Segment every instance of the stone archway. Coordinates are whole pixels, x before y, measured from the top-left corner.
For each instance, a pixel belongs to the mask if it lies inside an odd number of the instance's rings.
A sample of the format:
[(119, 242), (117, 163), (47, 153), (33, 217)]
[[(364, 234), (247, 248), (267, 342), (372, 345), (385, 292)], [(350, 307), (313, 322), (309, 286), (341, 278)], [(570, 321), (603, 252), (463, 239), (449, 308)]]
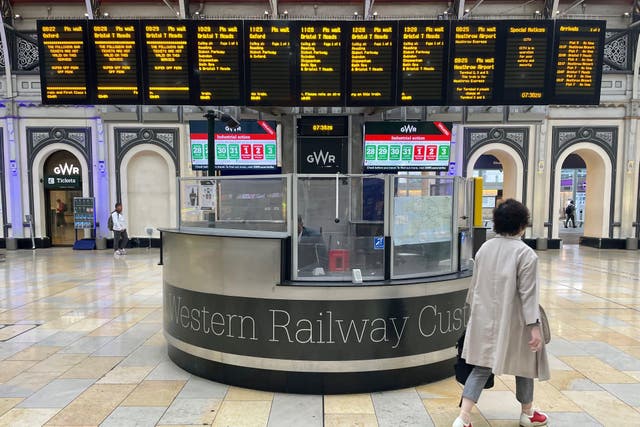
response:
[(524, 198), (525, 177), (524, 170), (524, 166), (520, 157), (512, 148), (499, 144), (489, 144), (475, 151), (469, 159), (467, 166), (466, 176), (473, 176), (473, 171), (478, 160), (483, 155), (491, 155), (497, 158), (501, 162), (503, 173), (503, 199), (512, 198), (522, 201)]

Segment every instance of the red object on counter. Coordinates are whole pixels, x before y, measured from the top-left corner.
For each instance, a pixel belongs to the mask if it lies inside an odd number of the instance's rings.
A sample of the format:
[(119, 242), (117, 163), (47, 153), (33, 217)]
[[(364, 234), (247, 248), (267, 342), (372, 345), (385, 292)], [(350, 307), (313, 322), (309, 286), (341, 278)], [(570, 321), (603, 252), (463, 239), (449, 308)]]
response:
[(343, 272), (349, 270), (349, 251), (344, 249), (333, 249), (329, 251), (329, 272)]

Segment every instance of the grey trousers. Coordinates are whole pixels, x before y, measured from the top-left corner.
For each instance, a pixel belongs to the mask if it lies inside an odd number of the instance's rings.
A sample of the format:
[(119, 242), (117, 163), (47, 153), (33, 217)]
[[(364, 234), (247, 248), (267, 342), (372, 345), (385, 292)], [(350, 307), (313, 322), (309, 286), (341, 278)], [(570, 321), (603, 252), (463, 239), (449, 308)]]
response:
[(128, 235), (126, 230), (119, 231), (115, 230), (113, 230), (114, 234), (114, 251), (116, 251), (120, 249), (124, 249), (127, 247), (128, 243)]
[[(463, 390), (462, 397), (469, 399), (477, 403), (481, 393), (486, 383), (492, 372), (491, 368), (475, 366), (471, 373), (467, 379)], [(516, 399), (522, 404), (530, 404), (533, 400), (534, 384), (533, 379), (516, 376)]]

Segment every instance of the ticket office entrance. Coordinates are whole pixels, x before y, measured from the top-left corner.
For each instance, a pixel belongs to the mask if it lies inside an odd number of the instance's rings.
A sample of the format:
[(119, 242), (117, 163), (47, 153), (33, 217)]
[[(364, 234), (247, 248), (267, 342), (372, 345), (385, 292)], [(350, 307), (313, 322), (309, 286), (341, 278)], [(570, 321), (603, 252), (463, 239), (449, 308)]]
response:
[(44, 170), (44, 192), (46, 223), (46, 232), (53, 246), (72, 246), (75, 241), (75, 234), (73, 214), (73, 198), (82, 196), (82, 185), (81, 172), (79, 168), (79, 162), (73, 154), (65, 150), (61, 150), (52, 154), (45, 163)]

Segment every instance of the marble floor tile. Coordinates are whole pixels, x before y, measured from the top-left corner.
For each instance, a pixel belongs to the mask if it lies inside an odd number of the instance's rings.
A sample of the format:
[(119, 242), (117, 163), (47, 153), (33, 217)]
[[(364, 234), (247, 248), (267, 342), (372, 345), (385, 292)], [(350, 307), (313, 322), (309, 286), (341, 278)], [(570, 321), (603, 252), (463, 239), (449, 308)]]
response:
[(58, 375), (47, 373), (36, 373), (25, 371), (3, 384), (0, 384), (0, 397), (28, 397), (55, 379)]
[(59, 409), (46, 409), (40, 408), (36, 409), (14, 408), (9, 411), (0, 417), (0, 427), (14, 427), (18, 426), (23, 427), (34, 427), (43, 425), (57, 413)]
[(358, 394), (356, 395), (328, 395), (324, 397), (324, 410), (325, 414), (375, 414), (375, 412), (372, 399), (370, 394)]
[[(450, 427), (452, 423), (459, 414), (460, 410), (458, 405), (461, 398), (457, 398), (424, 399), (423, 400), (423, 404), (427, 410), (432, 421), (436, 427)], [(481, 413), (475, 408), (472, 412), (472, 423), (474, 427), (484, 427), (489, 425)]]
[(186, 398), (184, 399), (197, 398), (224, 399), (227, 393), (229, 386), (194, 376), (192, 376), (187, 382), (179, 394), (177, 398)]
[(635, 379), (617, 370), (595, 357), (577, 356), (575, 357), (561, 357), (560, 359), (591, 380), (597, 383), (636, 383)]
[(7, 360), (37, 361), (41, 361), (49, 357), (59, 351), (63, 347), (55, 346), (47, 346), (35, 345), (19, 352), (8, 358)]
[(630, 406), (636, 407), (640, 407), (640, 383), (635, 384), (602, 384), (602, 386), (605, 390)]
[(204, 398), (192, 399), (184, 399), (178, 398), (173, 401), (160, 420), (157, 424), (164, 425), (172, 425), (211, 424), (216, 416), (222, 401), (219, 399), (208, 399)]
[(115, 367), (124, 358), (120, 357), (94, 357), (90, 356), (80, 362), (61, 375), (60, 378), (94, 379), (97, 380), (101, 378)]
[(47, 423), (47, 425), (62, 426), (75, 426), (98, 425), (118, 406), (135, 387), (134, 385), (124, 384), (98, 384), (92, 386), (84, 392), (70, 404), (63, 409)]
[(89, 387), (93, 384), (93, 380), (81, 379), (56, 379), (45, 386), (19, 404), (18, 407), (25, 408), (62, 408), (66, 406)]
[(274, 394), (275, 393), (236, 387), (231, 386), (228, 390), (225, 397), (225, 401), (272, 401)]
[(379, 393), (372, 393), (372, 399), (379, 427), (416, 426), (432, 427), (433, 423), (426, 410), (419, 395), (414, 388), (406, 390), (402, 390)]
[(267, 426), (271, 405), (271, 401), (233, 401), (225, 400), (222, 404), (217, 414), (214, 419), (212, 426), (217, 427), (263, 427)]
[(564, 391), (563, 393), (572, 400), (600, 423), (606, 426), (625, 426), (640, 425), (640, 413), (607, 392), (601, 391)]
[(4, 415), (7, 412), (13, 408), (20, 403), (23, 399), (21, 398), (0, 398), (0, 416)]
[(378, 427), (379, 425), (375, 416), (371, 414), (327, 414), (325, 417), (324, 427)]
[(521, 406), (516, 399), (514, 393), (510, 391), (493, 391), (489, 389), (483, 391), (477, 404), (478, 409), (485, 419), (500, 420), (505, 420), (518, 419), (521, 412)]
[(135, 406), (139, 407), (148, 406), (157, 406), (168, 407), (173, 401), (187, 381), (142, 381), (125, 400), (121, 406)]
[(142, 367), (121, 367), (119, 366), (108, 372), (103, 378), (98, 381), (99, 384), (139, 384), (154, 368), (150, 366)]
[(267, 426), (270, 427), (297, 427), (301, 426), (310, 427), (323, 427), (323, 400), (322, 396), (306, 395), (299, 395), (276, 393), (273, 398)]
[(7, 360), (3, 360), (5, 361), (0, 361), (0, 383), (4, 383), (10, 380), (22, 372), (28, 369), (37, 363), (36, 361)]
[(602, 427), (603, 425), (586, 413), (579, 413), (545, 412), (549, 418), (549, 425), (552, 427), (570, 426), (591, 427)]
[(171, 361), (166, 361), (158, 364), (154, 370), (145, 378), (148, 380), (190, 380), (191, 374), (185, 371), (176, 365)]
[(100, 427), (152, 427), (156, 425), (166, 410), (166, 407), (135, 407), (131, 406), (129, 407), (117, 407), (100, 425)]

